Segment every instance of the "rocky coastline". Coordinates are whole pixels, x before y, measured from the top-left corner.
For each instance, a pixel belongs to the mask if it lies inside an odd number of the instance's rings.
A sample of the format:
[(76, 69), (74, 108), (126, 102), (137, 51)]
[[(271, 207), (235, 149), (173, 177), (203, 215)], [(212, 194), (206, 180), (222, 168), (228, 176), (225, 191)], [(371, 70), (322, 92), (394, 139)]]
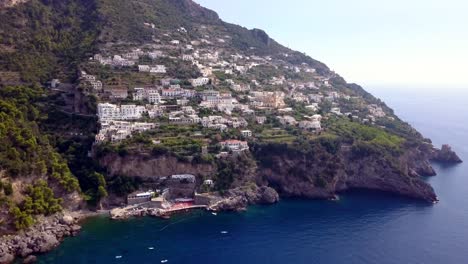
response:
[(77, 235), (81, 229), (79, 222), (80, 221), (85, 218), (97, 214), (90, 212), (65, 212), (46, 217), (37, 218), (37, 224), (25, 231), (22, 231), (14, 235), (6, 235), (0, 238), (0, 263), (11, 263), (17, 258), (21, 258), (24, 263), (32, 263), (36, 261), (36, 256), (34, 255), (45, 253), (57, 247), (65, 237)]
[(444, 144), (441, 149), (434, 149), (433, 153), (431, 153), (431, 155), (430, 160), (435, 162), (452, 164), (461, 163), (463, 162), (459, 156), (452, 149), (450, 145)]
[[(206, 209), (214, 211), (233, 211), (237, 212), (246, 210), (249, 205), (258, 204), (273, 204), (279, 201), (280, 197), (300, 197), (314, 199), (336, 199), (336, 194), (353, 189), (369, 189), (393, 193), (430, 202), (437, 202), (437, 197), (431, 186), (421, 180), (421, 176), (433, 176), (435, 172), (431, 165), (430, 161), (454, 164), (462, 162), (450, 146), (444, 145), (441, 150), (431, 147), (424, 149), (412, 149), (405, 152), (399, 159), (401, 170), (396, 170), (382, 158), (371, 156), (356, 161), (347, 150), (342, 150), (336, 154), (343, 166), (337, 168), (335, 178), (323, 188), (317, 187), (315, 182), (310, 180), (317, 171), (315, 167), (304, 163), (303, 157), (293, 157), (290, 152), (286, 155), (273, 157), (278, 167), (272, 168), (258, 168), (260, 174), (256, 176), (257, 184), (230, 189), (221, 195), (217, 193), (212, 195), (211, 203), (206, 205)], [(7, 235), (0, 238), (0, 264), (11, 263), (17, 258), (21, 258), (24, 263), (31, 263), (36, 261), (35, 255), (44, 253), (56, 248), (65, 237), (77, 235), (81, 229), (79, 222), (87, 217), (94, 216), (99, 213), (86, 211), (62, 212), (52, 216), (38, 218), (37, 224), (27, 230), (14, 235)], [(114, 209), (108, 213), (111, 218), (116, 219), (145, 216), (164, 217), (164, 212), (156, 208), (136, 207), (131, 210)], [(286, 174), (292, 168), (302, 171), (301, 177)]]

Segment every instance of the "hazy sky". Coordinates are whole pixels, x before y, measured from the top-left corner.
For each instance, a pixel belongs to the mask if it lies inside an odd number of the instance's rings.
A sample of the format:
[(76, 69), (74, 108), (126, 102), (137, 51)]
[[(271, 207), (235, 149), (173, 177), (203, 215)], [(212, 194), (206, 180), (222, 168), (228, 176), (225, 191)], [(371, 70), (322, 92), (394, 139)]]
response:
[(250, 28), (262, 28), (273, 38), (282, 44), (303, 52), (325, 63), (331, 68), (351, 82), (367, 85), (407, 85), (425, 87), (449, 86), (468, 87), (468, 1), (464, 0), (289, 0), (237, 0), (233, 1), (217, 0), (194, 0), (202, 5), (216, 11), (223, 20)]

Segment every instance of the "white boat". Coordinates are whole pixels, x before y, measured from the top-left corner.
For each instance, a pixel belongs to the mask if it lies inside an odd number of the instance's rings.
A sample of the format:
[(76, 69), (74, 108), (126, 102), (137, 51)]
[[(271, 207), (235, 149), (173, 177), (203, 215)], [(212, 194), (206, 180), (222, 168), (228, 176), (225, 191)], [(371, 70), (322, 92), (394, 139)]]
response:
[(221, 231), (221, 234), (227, 234), (229, 232), (227, 231)]
[(213, 213), (211, 214), (216, 216), (218, 214), (215, 212), (211, 212)]
[(165, 260), (161, 260), (161, 263), (167, 263), (168, 261), (166, 258)]
[(148, 247), (149, 250), (153, 250), (155, 248), (153, 247)]
[(123, 258), (121, 257), (123, 256), (119, 255), (114, 257), (117, 259)]

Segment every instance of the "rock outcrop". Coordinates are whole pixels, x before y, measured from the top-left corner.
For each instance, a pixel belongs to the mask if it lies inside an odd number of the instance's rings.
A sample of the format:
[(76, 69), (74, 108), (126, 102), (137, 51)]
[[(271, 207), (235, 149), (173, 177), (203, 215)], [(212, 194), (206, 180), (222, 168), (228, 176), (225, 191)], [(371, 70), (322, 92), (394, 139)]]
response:
[(246, 210), (248, 205), (257, 204), (273, 204), (279, 201), (279, 195), (273, 188), (265, 186), (259, 187), (254, 186), (250, 187), (243, 187), (230, 190), (223, 196), (226, 197), (216, 204), (212, 209), (223, 211), (241, 211)]
[(443, 145), (441, 149), (439, 150), (435, 149), (432, 155), (431, 160), (438, 162), (445, 163), (461, 163), (463, 162), (459, 157), (452, 149), (449, 145)]
[(24, 263), (31, 263), (35, 261), (33, 254), (48, 252), (58, 246), (61, 240), (68, 236), (74, 236), (82, 229), (77, 223), (78, 218), (67, 214), (57, 214), (55, 215), (38, 219), (37, 224), (27, 230), (22, 231), (15, 235), (4, 236), (0, 238), (0, 263), (10, 263), (14, 261), (15, 257), (19, 257), (24, 258)]

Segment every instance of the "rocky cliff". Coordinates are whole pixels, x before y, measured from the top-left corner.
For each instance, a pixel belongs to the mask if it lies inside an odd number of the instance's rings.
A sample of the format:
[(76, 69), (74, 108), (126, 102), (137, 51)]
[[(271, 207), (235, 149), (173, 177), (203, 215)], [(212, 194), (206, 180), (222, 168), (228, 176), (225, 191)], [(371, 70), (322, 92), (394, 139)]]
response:
[(434, 149), (431, 155), (430, 159), (437, 162), (446, 163), (461, 163), (463, 162), (459, 157), (452, 149), (449, 145), (443, 145), (441, 149), (440, 150), (436, 149)]
[(182, 162), (175, 157), (170, 155), (163, 155), (158, 157), (154, 157), (150, 155), (138, 153), (140, 154), (130, 154), (122, 157), (117, 154), (113, 154), (107, 155), (100, 159), (100, 164), (106, 168), (109, 176), (121, 175), (128, 176), (132, 176), (150, 179), (155, 179), (169, 176), (175, 174), (182, 174), (189, 173), (196, 175), (208, 176), (216, 173), (216, 167), (206, 164), (195, 164), (188, 162)]
[(78, 214), (58, 214), (50, 217), (44, 217), (35, 225), (25, 232), (24, 231), (14, 235), (4, 236), (1, 238), (0, 249), (0, 263), (10, 263), (14, 261), (15, 257), (20, 257), (24, 259), (24, 263), (30, 263), (35, 262), (35, 258), (34, 254), (39, 254), (47, 252), (57, 247), (64, 238), (68, 236), (74, 236), (80, 231), (81, 227), (77, 223), (80, 217)]
[[(333, 199), (337, 193), (355, 189), (367, 189), (387, 192), (432, 202), (436, 201), (437, 197), (432, 187), (423, 180), (420, 176), (434, 176), (435, 172), (429, 162), (435, 150), (428, 147), (408, 148), (401, 154), (394, 157), (390, 157), (384, 153), (376, 153), (368, 155), (358, 155), (350, 146), (342, 145), (336, 153), (330, 153), (321, 146), (317, 145), (314, 149), (305, 152), (286, 145), (278, 144), (265, 146), (258, 145), (254, 147), (252, 161), (259, 164), (249, 171), (246, 169), (236, 177), (229, 187), (234, 189), (254, 183), (259, 186), (268, 186), (274, 189), (283, 197), (299, 197), (319, 199)], [(130, 154), (122, 158), (115, 153), (101, 158), (101, 165), (107, 168), (109, 175), (135, 176), (149, 179), (164, 177), (172, 174), (183, 173), (189, 173), (206, 177), (213, 177), (218, 171), (217, 165), (199, 164), (181, 161), (170, 155), (166, 155), (155, 158), (146, 155), (136, 154)], [(253, 195), (240, 195), (234, 192), (230, 194), (238, 199), (240, 204), (256, 203), (257, 199), (249, 198)], [(258, 193), (259, 189), (253, 193)]]
[(18, 4), (23, 3), (29, 1), (27, 0), (0, 0), (0, 8), (3, 8), (12, 7)]
[(260, 148), (255, 155), (261, 159), (257, 177), (261, 183), (275, 188), (282, 196), (293, 197), (302, 197), (324, 199), (333, 199), (337, 193), (353, 189), (367, 189), (387, 192), (432, 202), (436, 201), (437, 197), (431, 186), (422, 180), (420, 176), (434, 175), (434, 171), (428, 162), (425, 153), (414, 149), (409, 150), (395, 159), (387, 157), (381, 153), (364, 156), (356, 155), (348, 146), (342, 146), (338, 152), (333, 154), (323, 151), (300, 152), (289, 148), (273, 151)]

